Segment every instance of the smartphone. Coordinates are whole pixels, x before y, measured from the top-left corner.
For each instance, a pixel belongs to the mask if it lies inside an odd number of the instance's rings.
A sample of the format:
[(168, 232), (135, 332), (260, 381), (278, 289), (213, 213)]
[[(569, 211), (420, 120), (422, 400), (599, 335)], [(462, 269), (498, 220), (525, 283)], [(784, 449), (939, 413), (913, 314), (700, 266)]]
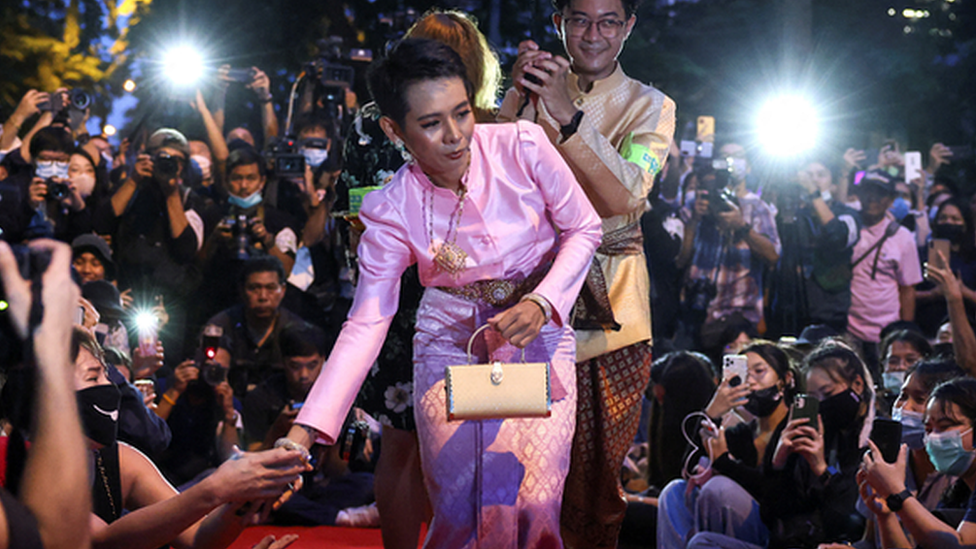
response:
[(870, 438), (879, 449), (885, 462), (890, 463), (897, 461), (901, 443), (901, 434), (902, 426), (900, 422), (888, 419), (880, 418), (876, 418), (873, 422)]
[(905, 181), (910, 183), (921, 176), (922, 168), (922, 156), (920, 151), (907, 151), (904, 156)]
[(746, 381), (748, 372), (747, 357), (744, 355), (724, 355), (723, 360), (723, 380), (728, 380), (728, 385), (735, 388)]
[(227, 77), (231, 80), (243, 84), (249, 84), (254, 78), (254, 73), (252, 69), (248, 68), (249, 69), (231, 69), (227, 71)]
[(85, 312), (85, 308), (82, 306), (78, 306), (75, 313), (74, 320), (74, 324), (81, 326), (85, 325), (84, 324)]
[(715, 137), (715, 118), (711, 116), (699, 116), (697, 119), (697, 126), (696, 141), (700, 143), (714, 143)]
[(304, 403), (305, 402), (294, 402), (290, 404), (291, 411), (292, 410), (299, 410), (303, 407)]
[(939, 252), (944, 256), (946, 261), (950, 261), (951, 249), (951, 244), (949, 240), (945, 239), (930, 239), (927, 245), (928, 249), (928, 264), (943, 269), (947, 268), (947, 265), (942, 262), (939, 257)]
[(683, 140), (680, 143), (680, 152), (682, 157), (691, 156), (696, 156), (697, 148), (697, 144), (695, 141)]
[(155, 386), (153, 381), (149, 379), (138, 379), (133, 382), (133, 384), (143, 395), (147, 397), (154, 394), (155, 390)]
[(819, 400), (809, 395), (803, 394), (799, 394), (794, 397), (795, 398), (791, 407), (790, 418), (791, 421), (796, 419), (805, 418), (809, 420), (808, 425), (818, 429)]

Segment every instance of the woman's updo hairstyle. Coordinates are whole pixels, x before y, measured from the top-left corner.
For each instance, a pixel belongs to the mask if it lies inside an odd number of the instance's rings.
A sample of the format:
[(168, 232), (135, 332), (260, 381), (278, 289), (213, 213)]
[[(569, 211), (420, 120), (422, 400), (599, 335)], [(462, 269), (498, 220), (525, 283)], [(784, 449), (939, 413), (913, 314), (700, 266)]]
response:
[(427, 39), (408, 38), (400, 41), (386, 56), (371, 65), (367, 74), (368, 86), (373, 99), (379, 107), (382, 114), (389, 117), (402, 127), (409, 108), (406, 98), (406, 92), (411, 85), (420, 81), (459, 77), (464, 83), (469, 102), (473, 96), (473, 87), (467, 76), (467, 70), (461, 58), (452, 48), (441, 42)]

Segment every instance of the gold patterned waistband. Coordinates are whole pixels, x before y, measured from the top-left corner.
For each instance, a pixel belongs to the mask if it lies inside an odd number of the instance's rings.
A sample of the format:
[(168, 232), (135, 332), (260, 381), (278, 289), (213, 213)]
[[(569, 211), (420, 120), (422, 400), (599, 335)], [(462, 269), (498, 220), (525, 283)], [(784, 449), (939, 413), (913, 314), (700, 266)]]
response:
[(536, 286), (540, 283), (547, 273), (551, 264), (547, 262), (527, 277), (515, 277), (507, 279), (497, 279), (476, 281), (460, 287), (452, 287), (442, 286), (437, 289), (464, 299), (498, 308), (508, 307), (517, 303), (522, 296), (533, 291)]

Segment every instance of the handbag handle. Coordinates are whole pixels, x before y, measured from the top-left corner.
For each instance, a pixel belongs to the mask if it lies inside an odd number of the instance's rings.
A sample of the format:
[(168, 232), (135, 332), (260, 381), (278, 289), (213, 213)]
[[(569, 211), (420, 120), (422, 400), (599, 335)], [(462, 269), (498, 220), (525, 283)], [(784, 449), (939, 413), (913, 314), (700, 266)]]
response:
[[(467, 355), (468, 363), (471, 364), (473, 363), (472, 351), (472, 347), (475, 339), (477, 335), (486, 329), (492, 327), (488, 324), (484, 324), (476, 330), (469, 339), (467, 347)], [(522, 363), (525, 363), (525, 348), (521, 348), (521, 359)]]

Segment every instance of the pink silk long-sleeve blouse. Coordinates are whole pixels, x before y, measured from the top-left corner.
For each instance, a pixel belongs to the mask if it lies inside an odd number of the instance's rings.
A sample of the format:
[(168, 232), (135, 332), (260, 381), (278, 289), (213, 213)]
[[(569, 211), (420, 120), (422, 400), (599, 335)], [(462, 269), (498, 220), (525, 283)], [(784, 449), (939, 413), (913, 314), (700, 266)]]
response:
[(325, 443), (333, 444), (360, 386), (377, 357), (398, 303), (401, 273), (414, 262), (418, 264), (421, 283), (426, 287), (461, 286), (480, 280), (526, 277), (558, 246), (553, 265), (534, 291), (546, 297), (553, 306), (553, 322), (562, 323), (573, 305), (602, 234), (600, 220), (566, 163), (538, 125), (522, 121), (511, 124), (476, 125), (471, 142), (471, 163), (464, 182), (467, 192), (455, 243), (468, 254), (464, 270), (456, 276), (442, 271), (433, 263), (434, 249), (447, 238), (451, 216), (458, 208), (458, 196), (450, 190), (434, 186), (417, 165), (404, 165), (385, 188), (367, 194), (359, 214), (366, 227), (358, 250), (360, 274), (353, 306), (333, 349), (296, 420), (321, 432)]

